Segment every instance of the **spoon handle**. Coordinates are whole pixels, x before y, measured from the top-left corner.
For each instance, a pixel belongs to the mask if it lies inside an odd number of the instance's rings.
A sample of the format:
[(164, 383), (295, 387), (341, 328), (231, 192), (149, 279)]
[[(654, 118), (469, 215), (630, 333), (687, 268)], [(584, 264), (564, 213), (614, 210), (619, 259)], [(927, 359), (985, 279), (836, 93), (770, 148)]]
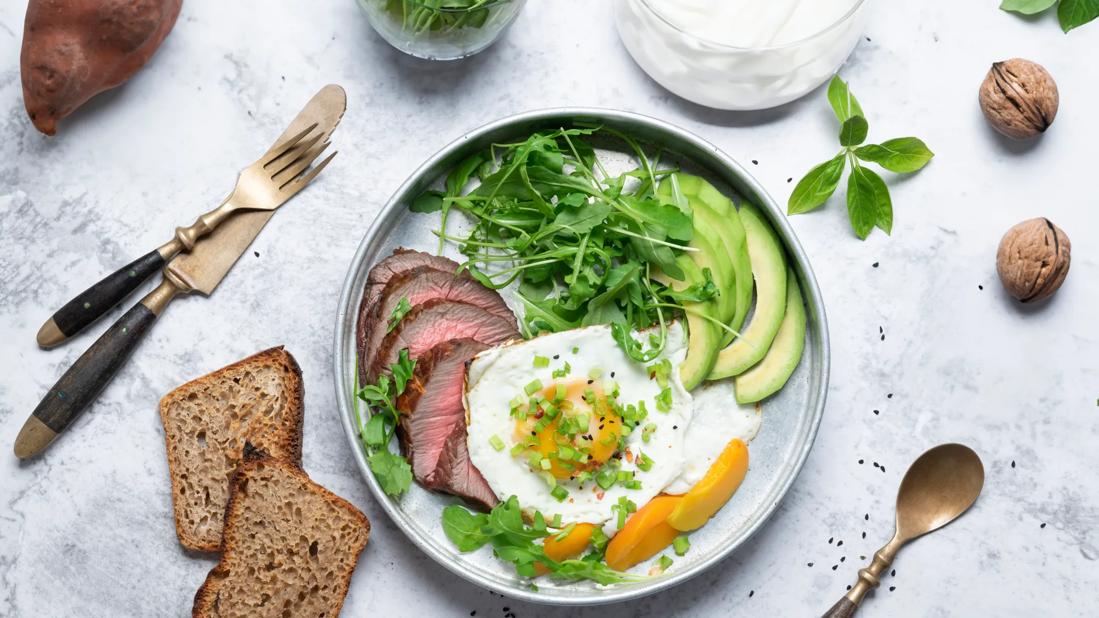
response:
[(853, 587), (831, 608), (821, 618), (849, 618), (854, 615), (865, 595), (872, 589), (877, 588), (880, 584), (880, 576), (892, 563), (897, 552), (904, 542), (895, 535), (893, 539), (875, 553), (872, 562), (868, 567), (860, 569), (858, 573), (859, 578)]

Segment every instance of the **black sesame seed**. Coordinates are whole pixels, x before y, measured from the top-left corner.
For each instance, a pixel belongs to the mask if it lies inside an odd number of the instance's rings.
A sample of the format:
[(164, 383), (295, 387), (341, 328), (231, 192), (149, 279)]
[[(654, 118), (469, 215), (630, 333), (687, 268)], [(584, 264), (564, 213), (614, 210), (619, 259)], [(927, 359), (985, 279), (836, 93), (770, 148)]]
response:
[(865, 539), (866, 537), (866, 533), (864, 530), (861, 534), (862, 538)]
[(880, 466), (879, 465), (877, 462), (873, 462), (873, 466), (876, 468)]
[(846, 589), (849, 590), (850, 590), (852, 586), (851, 585), (847, 585)]
[(864, 520), (867, 521), (869, 520), (869, 516), (868, 513), (864, 515)]
[(836, 564), (832, 566), (832, 570), (835, 571), (838, 569), (838, 564)]
[(673, 425), (673, 430), (677, 430), (678, 429), (678, 425)]
[(879, 262), (874, 262), (872, 265), (873, 268), (878, 268), (879, 266)]
[(882, 342), (883, 341), (885, 340), (885, 336), (883, 333), (880, 338)]
[(476, 610), (474, 610), (470, 612), (470, 616), (476, 616)]
[(814, 563), (812, 562), (808, 562), (807, 565), (810, 569), (811, 568), (814, 566)]
[(1043, 522), (1040, 526), (1041, 529), (1043, 529), (1045, 528), (1047, 524)]
[(753, 595), (754, 597), (754, 590), (750, 590), (749, 595), (748, 595), (750, 599)]
[(864, 464), (864, 460), (863, 459), (859, 459), (858, 462), (859, 465), (863, 465)]
[(830, 537), (828, 541), (829, 544), (832, 544), (834, 541), (834, 537)]
[(610, 377), (613, 378), (615, 377), (615, 373), (613, 370), (610, 374)]
[(866, 556), (864, 555), (860, 555), (860, 559), (861, 561), (865, 561), (866, 560)]
[(891, 576), (895, 576), (896, 574), (896, 569), (892, 569), (890, 574)]
[(840, 558), (840, 563), (845, 562), (845, 556), (844, 556)]
[(895, 591), (896, 587), (897, 586), (890, 586), (889, 589), (890, 592)]
[(888, 393), (887, 395), (887, 399), (891, 399), (893, 397), (893, 393)]
[(787, 183), (788, 183), (792, 182), (792, 177), (787, 179)]
[(260, 257), (260, 255), (258, 251), (255, 251), (253, 252), (255, 257), (258, 258)]
[(754, 165), (758, 165), (759, 164), (758, 161), (753, 159), (752, 162)]
[(560, 358), (560, 354), (556, 354), (552, 357), (554, 360), (558, 360)]
[(589, 385), (593, 384), (594, 380), (590, 379), (587, 382), (588, 386)]
[(978, 286), (979, 290), (983, 290), (983, 285), (979, 284)]
[(1016, 467), (1016, 463), (1015, 460), (1012, 460), (1011, 465), (1012, 468), (1014, 469)]
[(836, 546), (839, 547), (843, 545), (845, 543), (841, 540), (837, 542)]
[(874, 409), (873, 412), (876, 415), (880, 415), (880, 410), (876, 409)]

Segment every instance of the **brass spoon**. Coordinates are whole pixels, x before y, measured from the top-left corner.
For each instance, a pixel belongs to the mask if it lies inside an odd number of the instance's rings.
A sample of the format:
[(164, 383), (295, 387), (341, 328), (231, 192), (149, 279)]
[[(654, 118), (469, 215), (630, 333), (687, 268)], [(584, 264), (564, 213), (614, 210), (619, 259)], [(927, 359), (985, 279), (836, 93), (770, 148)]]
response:
[(904, 476), (897, 497), (895, 534), (887, 544), (876, 552), (870, 566), (859, 570), (857, 583), (821, 618), (847, 618), (853, 616), (866, 593), (880, 584), (880, 574), (891, 565), (899, 549), (910, 541), (944, 526), (959, 517), (975, 502), (983, 487), (984, 477), (983, 465), (975, 452), (962, 444), (943, 444), (926, 451), (913, 463)]

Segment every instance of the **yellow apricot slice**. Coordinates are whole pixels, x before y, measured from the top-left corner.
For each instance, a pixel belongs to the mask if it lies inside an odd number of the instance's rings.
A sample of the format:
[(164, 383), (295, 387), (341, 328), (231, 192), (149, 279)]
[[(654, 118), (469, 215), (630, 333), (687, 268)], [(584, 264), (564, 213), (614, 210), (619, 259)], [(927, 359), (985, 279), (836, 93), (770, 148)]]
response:
[(737, 490), (746, 475), (749, 459), (747, 445), (739, 439), (733, 439), (726, 447), (701, 480), (682, 496), (682, 500), (674, 511), (670, 513), (666, 522), (679, 531), (691, 531), (703, 526), (710, 518), (718, 512)]
[[(657, 496), (630, 517), (625, 525), (609, 542), (605, 554), (605, 560), (608, 566), (617, 570), (625, 570), (656, 553), (672, 542), (678, 532), (666, 524), (667, 517), (680, 505), (683, 498), (679, 496)], [(660, 545), (671, 530), (671, 534), (666, 543)], [(649, 536), (655, 537), (651, 542)], [(651, 548), (660, 544), (655, 550)], [(648, 555), (642, 555), (651, 551)]]
[(545, 538), (543, 547), (547, 557), (556, 562), (574, 558), (580, 555), (589, 544), (595, 525), (588, 523), (581, 523), (575, 525), (571, 532), (559, 541), (556, 534)]

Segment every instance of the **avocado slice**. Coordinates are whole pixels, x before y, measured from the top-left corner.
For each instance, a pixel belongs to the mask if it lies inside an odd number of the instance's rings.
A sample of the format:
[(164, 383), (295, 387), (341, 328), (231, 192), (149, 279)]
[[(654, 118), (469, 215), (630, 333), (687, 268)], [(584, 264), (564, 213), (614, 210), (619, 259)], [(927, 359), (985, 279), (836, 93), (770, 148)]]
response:
[(734, 270), (726, 255), (720, 248), (723, 244), (704, 209), (698, 209), (693, 212), (694, 236), (688, 246), (697, 250), (684, 253), (697, 265), (700, 272), (704, 269), (710, 269), (711, 275), (719, 294), (715, 297), (717, 313), (716, 318), (725, 324), (735, 313), (735, 298), (727, 292), (733, 287)]
[(781, 244), (776, 234), (759, 210), (752, 204), (745, 202), (738, 212), (746, 233), (748, 249), (756, 288), (756, 304), (754, 313), (747, 327), (740, 331), (741, 335), (719, 353), (717, 362), (709, 377), (710, 381), (740, 374), (760, 361), (767, 352), (781, 324), (785, 311), (786, 290), (787, 284), (786, 264)]
[[(716, 360), (719, 349), (719, 327), (711, 320), (717, 320), (718, 309), (716, 299), (705, 301), (685, 304), (689, 338), (686, 357), (680, 368), (680, 378), (685, 388), (689, 391), (698, 386), (709, 374)], [(699, 266), (685, 254), (677, 258), (678, 264), (685, 274), (685, 281), (676, 281), (662, 273), (657, 273), (654, 278), (678, 291), (686, 288), (693, 284), (705, 282), (704, 274)]]
[(745, 404), (761, 401), (780, 390), (786, 383), (800, 362), (804, 349), (806, 326), (806, 312), (798, 283), (792, 269), (787, 267), (787, 289), (785, 313), (780, 327), (766, 356), (757, 364), (735, 378), (735, 395), (738, 403)]
[[(724, 249), (726, 260), (731, 268), (734, 285), (720, 289), (721, 294), (733, 300), (734, 312), (723, 319), (736, 332), (742, 327), (752, 300), (753, 284), (745, 231), (732, 201), (710, 183), (701, 177), (681, 173), (673, 175), (695, 216), (697, 231), (700, 227), (715, 229), (721, 242), (718, 246)], [(670, 176), (662, 182), (656, 194), (669, 200), (673, 198), (672, 184)], [(735, 335), (722, 329), (721, 347), (727, 346)]]

